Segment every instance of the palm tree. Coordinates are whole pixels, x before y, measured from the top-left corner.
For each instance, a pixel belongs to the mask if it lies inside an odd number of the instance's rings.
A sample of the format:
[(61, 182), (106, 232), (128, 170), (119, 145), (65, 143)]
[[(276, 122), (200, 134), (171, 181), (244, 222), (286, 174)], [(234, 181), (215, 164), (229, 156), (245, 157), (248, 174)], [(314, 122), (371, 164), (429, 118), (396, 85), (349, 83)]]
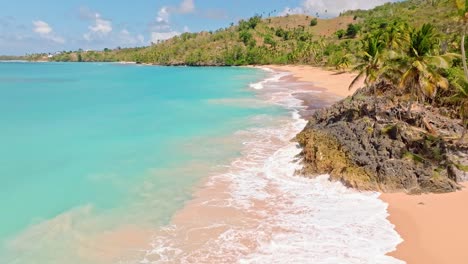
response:
[[(364, 83), (367, 88), (373, 85), (378, 81), (382, 74), (383, 66), (382, 53), (385, 46), (385, 43), (381, 41), (380, 35), (368, 35), (362, 42), (363, 47), (362, 52), (359, 56), (361, 63), (355, 66), (354, 70), (359, 72), (355, 79), (351, 83), (349, 87), (350, 90), (356, 85), (358, 81), (364, 79)], [(374, 85), (374, 94), (376, 97), (376, 89)]]
[(465, 76), (461, 73), (455, 72), (451, 72), (453, 76), (452, 76), (450, 85), (456, 90), (455, 94), (446, 100), (454, 104), (458, 107), (460, 117), (462, 118), (463, 131), (459, 141), (460, 144), (462, 142), (467, 132), (468, 128), (468, 83), (465, 78)]
[(325, 46), (325, 42), (322, 36), (320, 39), (313, 42), (311, 47), (310, 50), (312, 58), (314, 64), (318, 65), (318, 64), (322, 63), (324, 55)]
[(352, 63), (353, 57), (351, 54), (347, 54), (343, 56), (342, 56), (337, 63), (335, 67), (336, 67), (336, 69), (342, 72), (343, 72), (348, 68), (349, 68)]
[(400, 87), (408, 89), (411, 95), (408, 107), (408, 115), (410, 115), (412, 105), (415, 99), (423, 101), (428, 98), (432, 99), (436, 94), (438, 88), (447, 89), (449, 85), (448, 80), (441, 74), (440, 70), (449, 68), (452, 60), (457, 56), (453, 54), (438, 55), (435, 53), (439, 45), (438, 37), (433, 26), (429, 24), (425, 24), (418, 30), (413, 30), (410, 34), (409, 45), (406, 57), (401, 60), (402, 65), (408, 65), (406, 70), (403, 72), (400, 83)]
[(388, 27), (382, 32), (382, 37), (385, 43), (386, 43), (386, 47), (393, 50), (397, 50), (402, 49), (409, 40), (408, 28), (409, 28), (408, 24), (397, 21), (395, 21)]
[(462, 22), (463, 26), (462, 27), (461, 48), (463, 66), (465, 77), (468, 81), (468, 69), (466, 59), (465, 44), (465, 40), (468, 22), (468, 0), (455, 0), (456, 5), (459, 12), (460, 18)]

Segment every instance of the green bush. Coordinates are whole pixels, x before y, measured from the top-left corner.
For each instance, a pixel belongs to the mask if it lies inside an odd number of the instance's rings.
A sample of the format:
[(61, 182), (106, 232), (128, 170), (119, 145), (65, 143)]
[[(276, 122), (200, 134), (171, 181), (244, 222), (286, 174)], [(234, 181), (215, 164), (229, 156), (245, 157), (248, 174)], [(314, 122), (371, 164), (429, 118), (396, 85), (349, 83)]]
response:
[(341, 39), (345, 36), (346, 32), (345, 30), (341, 29), (339, 30), (335, 33), (338, 38)]
[(310, 22), (310, 26), (315, 26), (319, 23), (318, 22), (317, 18), (313, 18)]
[(349, 24), (347, 29), (346, 32), (346, 36), (350, 38), (355, 38), (359, 32), (360, 31), (360, 27), (357, 25), (353, 24)]
[(245, 30), (244, 30), (240, 32), (239, 35), (240, 40), (246, 45), (248, 45), (248, 44), (252, 39), (252, 35), (249, 31)]

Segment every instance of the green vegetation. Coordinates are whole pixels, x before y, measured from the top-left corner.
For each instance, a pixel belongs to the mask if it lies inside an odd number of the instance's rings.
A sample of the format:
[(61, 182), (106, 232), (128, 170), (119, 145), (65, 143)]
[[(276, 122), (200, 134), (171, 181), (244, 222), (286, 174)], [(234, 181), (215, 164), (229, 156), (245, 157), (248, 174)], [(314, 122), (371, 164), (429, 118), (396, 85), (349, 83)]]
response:
[(455, 165), (457, 168), (458, 169), (465, 172), (468, 172), (468, 165), (456, 164)]
[[(81, 56), (81, 61), (134, 61), (144, 63), (167, 65), (234, 65), (257, 64), (292, 64), (297, 63), (321, 66), (329, 66), (343, 70), (352, 66), (359, 54), (363, 44), (362, 40), (370, 34), (383, 30), (386, 35), (382, 36), (390, 49), (394, 49), (403, 42), (406, 35), (401, 34), (411, 28), (417, 28), (424, 24), (433, 24), (437, 32), (441, 33), (443, 48), (452, 51), (459, 49), (460, 37), (455, 26), (459, 25), (459, 13), (452, 0), (427, 1), (417, 0), (410, 0), (405, 2), (389, 3), (368, 11), (349, 11), (344, 13), (339, 17), (331, 19), (322, 19), (299, 15), (292, 15), (284, 17), (275, 17), (264, 19), (260, 14), (246, 20), (242, 20), (236, 25), (211, 32), (186, 33), (165, 41), (159, 41), (148, 47), (81, 52), (63, 52), (54, 56), (49, 60), (58, 61), (77, 61)], [(31, 59), (44, 59), (44, 55), (31, 56)], [(347, 54), (351, 55), (343, 58)]]
[(370, 86), (376, 83), (381, 75), (383, 74), (382, 70), (383, 70), (382, 54), (384, 46), (384, 42), (377, 36), (367, 36), (362, 42), (362, 52), (358, 56), (360, 63), (353, 69), (359, 72), (357, 76), (350, 85), (350, 89), (355, 86), (356, 82), (362, 78), (364, 78), (364, 82), (366, 86)]
[(12, 56), (4, 55), (0, 55), (0, 61), (4, 61), (19, 60), (26, 60), (27, 58), (28, 57), (22, 56)]
[(313, 18), (310, 23), (310, 26), (316, 26), (318, 23), (318, 19), (317, 18)]
[(354, 24), (349, 24), (346, 31), (345, 35), (349, 38), (355, 38), (359, 32), (360, 31), (360, 27)]
[[(347, 25), (352, 21), (352, 17), (337, 18), (330, 20), (325, 20), (299, 15), (264, 19), (260, 16), (255, 16), (247, 20), (242, 20), (236, 25), (211, 32), (185, 33), (165, 41), (159, 41), (148, 47), (125, 49), (105, 49), (101, 51), (64, 51), (48, 59), (46, 54), (37, 54), (29, 58), (33, 60), (70, 61), (81, 61), (85, 62), (100, 61), (108, 62), (121, 61), (132, 61), (143, 63), (166, 65), (235, 65), (258, 64), (279, 64), (296, 63), (320, 65), (328, 65), (326, 58), (330, 55), (335, 58), (342, 58), (345, 52), (340, 45), (339, 40), (332, 34), (338, 29), (347, 29)], [(349, 60), (333, 62), (337, 68), (348, 68), (351, 64)]]
[(439, 49), (439, 39), (432, 25), (428, 24), (424, 24), (419, 30), (412, 30), (409, 35), (409, 41), (406, 56), (400, 59), (400, 64), (404, 71), (401, 77), (400, 87), (409, 90), (411, 97), (408, 112), (411, 110), (411, 102), (416, 98), (423, 102), (427, 99), (434, 99), (437, 94), (437, 88), (448, 89), (449, 84), (447, 79), (443, 75), (442, 70), (447, 69), (452, 66), (452, 62), (455, 58), (455, 54), (448, 54), (438, 55)]
[(404, 152), (403, 158), (409, 159), (419, 163), (423, 163), (424, 162), (424, 158), (419, 155), (415, 154), (416, 153), (407, 152), (405, 154)]
[(342, 29), (341, 29), (336, 32), (336, 36), (340, 39), (341, 39), (346, 35), (346, 31)]

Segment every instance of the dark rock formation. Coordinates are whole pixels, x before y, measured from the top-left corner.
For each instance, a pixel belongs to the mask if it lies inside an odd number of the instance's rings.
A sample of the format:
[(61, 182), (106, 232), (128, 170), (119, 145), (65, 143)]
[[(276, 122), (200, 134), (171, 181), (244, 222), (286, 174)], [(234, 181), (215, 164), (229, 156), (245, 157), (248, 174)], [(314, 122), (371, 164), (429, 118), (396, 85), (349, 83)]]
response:
[(457, 190), (460, 186), (457, 182), (467, 180), (468, 146), (455, 144), (462, 131), (461, 121), (442, 115), (441, 109), (415, 103), (410, 115), (407, 114), (407, 103), (401, 103), (399, 98), (390, 96), (372, 97), (359, 93), (327, 108), (318, 110), (310, 116), (310, 121), (303, 131), (295, 137), (303, 149), (301, 154), (304, 164), (302, 175), (330, 174), (333, 180), (339, 180), (348, 186), (364, 190), (397, 191), (405, 190), (412, 193), (431, 192), (448, 192)]

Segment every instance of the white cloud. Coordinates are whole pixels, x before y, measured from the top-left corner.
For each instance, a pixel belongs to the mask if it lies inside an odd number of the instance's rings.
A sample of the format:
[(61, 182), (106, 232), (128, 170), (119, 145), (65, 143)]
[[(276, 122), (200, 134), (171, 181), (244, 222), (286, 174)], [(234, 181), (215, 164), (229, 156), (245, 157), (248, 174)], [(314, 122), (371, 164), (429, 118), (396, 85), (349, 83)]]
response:
[(156, 18), (156, 21), (160, 23), (169, 23), (169, 19), (170, 15), (168, 8), (164, 6), (158, 12), (158, 14)]
[(299, 7), (292, 8), (286, 7), (284, 10), (279, 13), (279, 16), (285, 16), (289, 14), (289, 15), (300, 14), (304, 14), (306, 13), (304, 9), (305, 8)]
[(158, 14), (156, 18), (156, 21), (160, 23), (169, 23), (169, 21), (171, 13), (179, 13), (184, 14), (193, 13), (195, 10), (195, 5), (193, 0), (183, 0), (177, 7), (171, 6), (163, 6), (163, 7), (159, 9)]
[[(173, 37), (181, 34), (180, 32), (173, 29), (170, 24), (170, 17), (172, 13), (186, 14), (195, 12), (195, 5), (194, 0), (182, 0), (179, 5), (175, 7), (173, 6), (164, 6), (159, 9), (156, 17), (155, 22), (152, 23), (150, 27), (151, 35), (151, 42), (157, 42), (161, 40), (166, 40)], [(189, 31), (188, 27), (184, 27), (184, 32)]]
[(191, 13), (195, 11), (195, 5), (193, 0), (183, 0), (180, 4), (178, 10), (179, 13), (184, 13), (182, 14)]
[(324, 14), (332, 16), (336, 16), (340, 13), (348, 10), (363, 9), (370, 9), (379, 5), (389, 2), (394, 2), (397, 0), (355, 0), (351, 1), (347, 0), (303, 0), (301, 7), (289, 8), (285, 8), (279, 15), (294, 14), (301, 14), (305, 13), (314, 14)]
[(172, 31), (168, 32), (152, 32), (151, 35), (151, 40), (152, 42), (157, 43), (158, 41), (170, 39), (171, 38), (179, 35), (182, 33), (175, 31)]
[(49, 40), (59, 44), (63, 44), (66, 42), (64, 38), (55, 34), (52, 27), (47, 23), (41, 20), (37, 20), (32, 22), (34, 27), (33, 31), (38, 34), (41, 38)]
[(88, 41), (91, 41), (95, 39), (100, 39), (106, 36), (113, 31), (112, 21), (103, 18), (101, 14), (97, 12), (95, 12), (83, 6), (80, 10), (80, 17), (86, 20), (89, 20), (93, 22), (93, 25), (88, 26), (89, 31), (87, 33), (83, 34), (83, 38)]
[(39, 20), (37, 21), (33, 21), (34, 28), (34, 32), (38, 33), (39, 34), (48, 34), (52, 32), (53, 31), (51, 27), (50, 27), (48, 23), (47, 23), (43, 21)]
[(101, 17), (99, 13), (97, 13), (96, 16), (95, 25), (93, 26), (89, 26), (89, 29), (93, 32), (99, 33), (102, 34), (107, 34), (111, 32), (113, 28), (112, 29), (112, 25), (111, 21), (103, 19)]
[[(100, 13), (85, 6), (79, 7), (78, 14), (80, 19), (89, 22), (88, 31), (82, 35), (85, 42), (83, 45), (92, 47), (96, 49), (98, 48), (121, 47), (131, 47), (145, 45), (145, 37), (141, 34), (134, 33), (124, 25), (119, 25), (115, 26), (111, 19), (106, 18)], [(164, 10), (161, 14), (164, 21)]]

